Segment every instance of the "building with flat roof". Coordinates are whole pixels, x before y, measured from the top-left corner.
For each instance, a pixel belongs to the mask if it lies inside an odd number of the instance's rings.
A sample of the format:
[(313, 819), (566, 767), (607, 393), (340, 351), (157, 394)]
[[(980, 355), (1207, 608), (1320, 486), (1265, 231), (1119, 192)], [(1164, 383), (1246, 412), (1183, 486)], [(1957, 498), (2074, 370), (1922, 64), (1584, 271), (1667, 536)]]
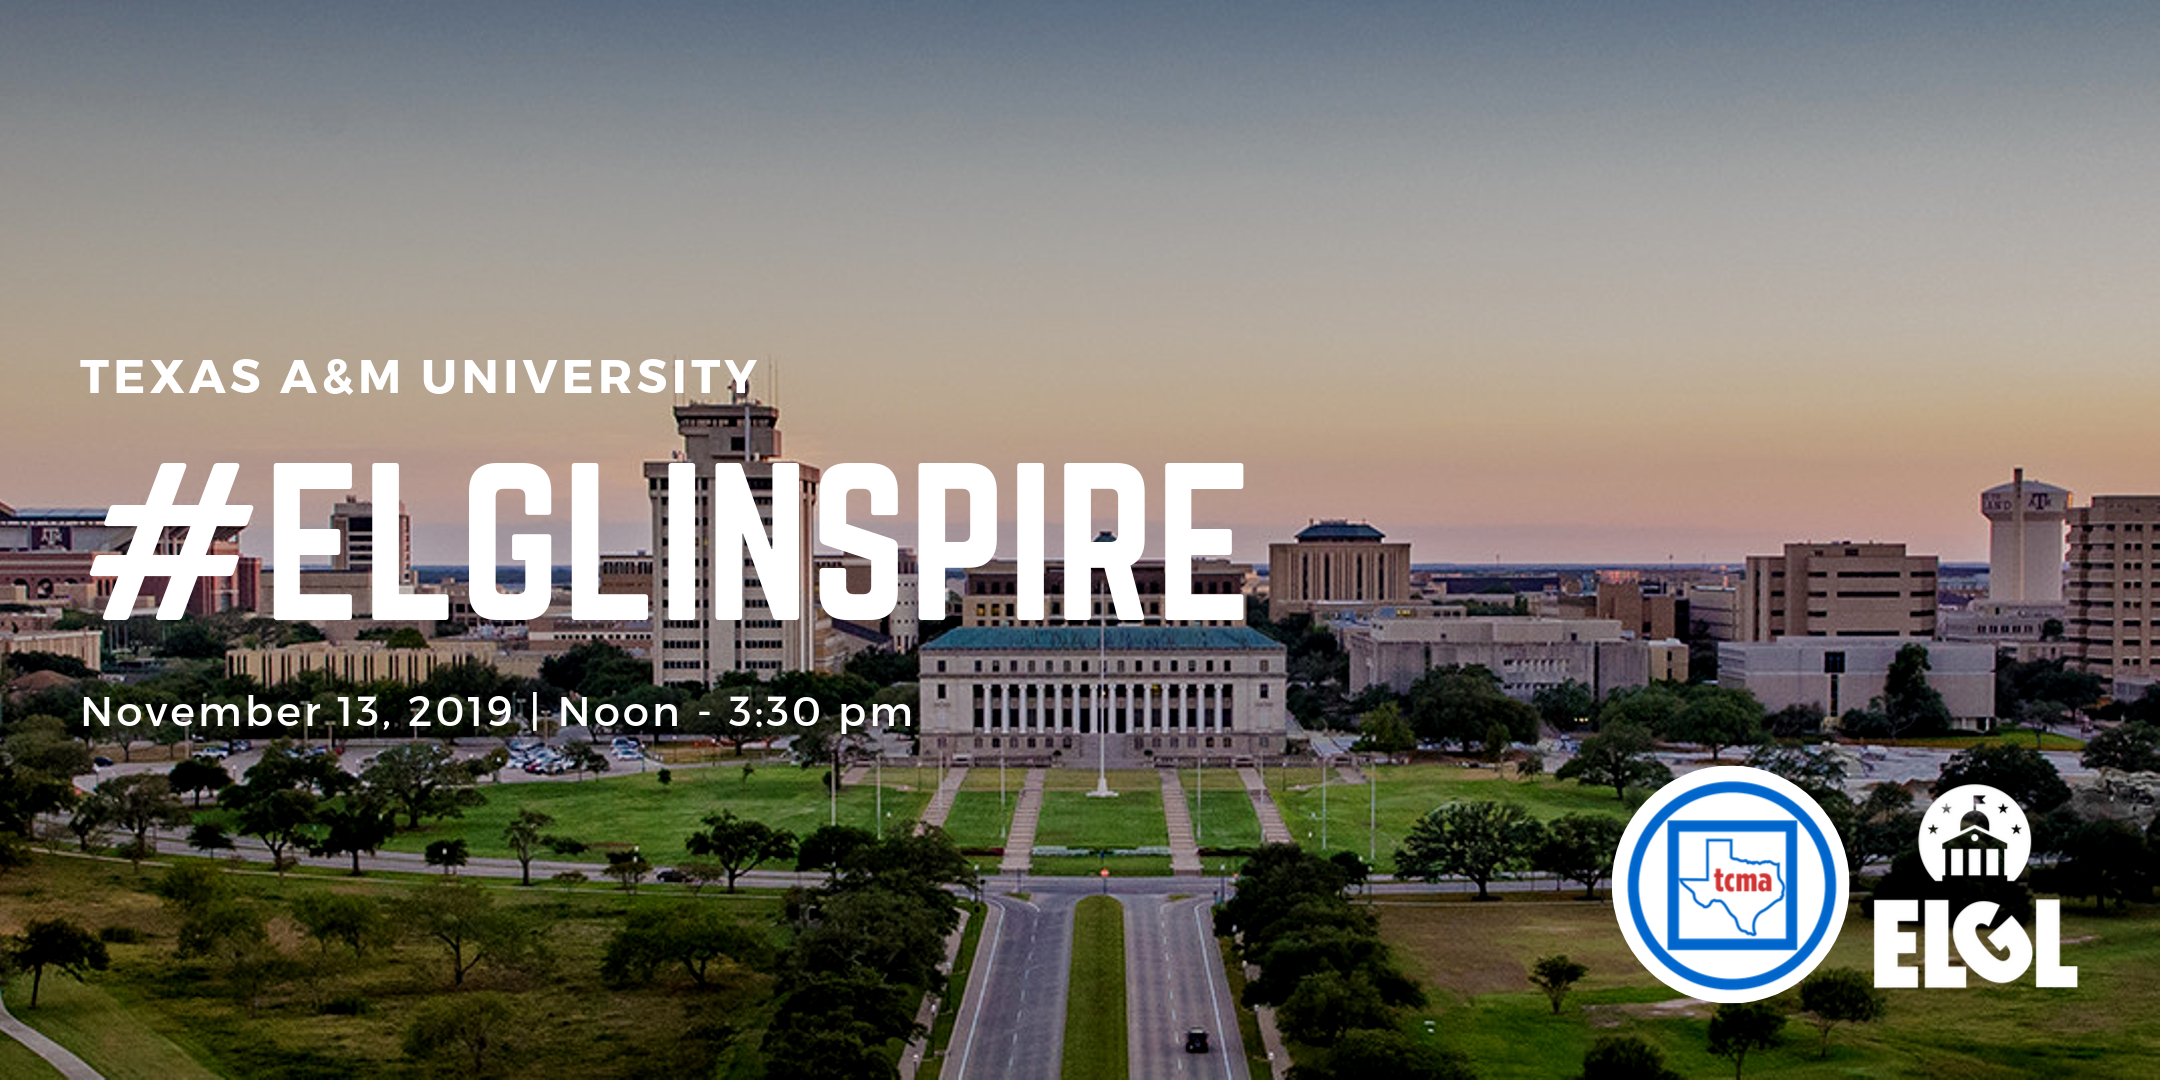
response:
[[(1795, 706), (1815, 707), (1833, 719), (1882, 695), (1887, 673), (1898, 651), (1914, 641), (1811, 638), (1788, 638), (1773, 642), (1724, 643), (1719, 646), (1719, 685), (1749, 691), (1771, 712)], [(1930, 664), (1927, 680), (1942, 696), (1953, 717), (1969, 726), (1986, 727), (1994, 715), (1996, 649), (1990, 644), (1926, 642)]]
[(1460, 618), (1383, 618), (1347, 625), (1341, 634), (1349, 657), (1349, 691), (1354, 695), (1379, 684), (1404, 692), (1426, 671), (1451, 665), (1482, 666), (1497, 674), (1508, 695), (1528, 701), (1538, 690), (1572, 680), (1590, 687), (1600, 698), (1611, 691), (1661, 681), (1684, 681), (1688, 674), (1686, 644), (1672, 639), (1645, 640), (1626, 633), (1619, 621), (1504, 616)]
[[(91, 569), (98, 553), (125, 551), (136, 532), (132, 526), (108, 526), (104, 508), (16, 509), (0, 503), (0, 585), (19, 588), (27, 603), (59, 600), (101, 611), (112, 594), (113, 578), (93, 576)], [(237, 557), (233, 575), (198, 578), (186, 606), (187, 614), (200, 616), (229, 611), (256, 611), (260, 592), (261, 559), (240, 554), (240, 537), (244, 526), (216, 526), (208, 553)], [(137, 601), (138, 609), (157, 607), (170, 583), (163, 577), (149, 577)], [(159, 553), (177, 554), (188, 530), (168, 527), (155, 545)]]
[(379, 642), (358, 642), (345, 644), (311, 643), (270, 648), (234, 649), (225, 654), (229, 675), (250, 677), (263, 686), (277, 686), (310, 671), (324, 671), (353, 683), (389, 681), (411, 684), (422, 682), (438, 668), (473, 661), (513, 674), (536, 675), (538, 658), (521, 665), (491, 642), (463, 641), (437, 641), (422, 649), (392, 649)]
[(923, 754), (998, 757), (1017, 763), (1093, 767), (1100, 751), (1113, 767), (1135, 767), (1172, 762), (1252, 760), (1284, 752), (1288, 728), (1284, 646), (1248, 627), (1108, 626), (1086, 627), (959, 627), (922, 646), (919, 729)]
[[(1038, 623), (1017, 619), (1018, 562), (1010, 559), (996, 559), (965, 572), (960, 603), (962, 626), (1093, 625), (1105, 620), (1118, 625), (1105, 574), (1099, 569), (1092, 572), (1090, 613), (1068, 624), (1065, 618), (1065, 580), (1062, 560), (1046, 560), (1044, 568), (1046, 619)], [(1171, 621), (1164, 619), (1165, 565), (1161, 559), (1145, 559), (1134, 562), (1133, 576), (1144, 620), (1123, 625), (1177, 625), (1222, 626), (1243, 625), (1242, 605), (1239, 618), (1232, 621)], [(1195, 595), (1242, 595), (1247, 568), (1218, 557), (1192, 559), (1192, 590)]]
[[(650, 603), (656, 631), (652, 656), (655, 683), (689, 682), (710, 684), (729, 671), (749, 671), (767, 675), (783, 671), (808, 671), (816, 667), (816, 620), (814, 540), (820, 470), (805, 463), (800, 466), (798, 501), (798, 619), (774, 619), (765, 587), (746, 555), (740, 568), (716, 565), (712, 519), (712, 466), (723, 462), (741, 465), (766, 529), (772, 525), (774, 465), (782, 463), (778, 408), (739, 394), (727, 402), (678, 404), (673, 411), (684, 447), (671, 461), (645, 462), (655, 563)], [(673, 461), (695, 464), (696, 551), (672, 551), (667, 533), (666, 470)], [(669, 618), (662, 588), (671, 564), (678, 559), (695, 560), (695, 611), (687, 618)], [(741, 574), (744, 618), (729, 621), (712, 619), (711, 585), (716, 572)]]
[(0, 657), (18, 653), (44, 653), (75, 659), (93, 672), (102, 671), (102, 632), (97, 630), (34, 630), (30, 631), (0, 631)]
[(2071, 661), (2080, 669), (2112, 680), (2120, 692), (2160, 680), (2160, 496), (2101, 496), (2069, 511), (2069, 558), (2064, 626)]
[(349, 495), (331, 506), (331, 526), (340, 536), (339, 550), (332, 556), (332, 571), (370, 573), (378, 557), (395, 560), (398, 583), (409, 586), (414, 580), (411, 549), (411, 518), (402, 502), (397, 506), (395, 515), (377, 515), (375, 504)]
[(1772, 641), (1786, 637), (1845, 637), (1932, 638), (1936, 633), (1938, 560), (1935, 556), (1909, 555), (1902, 543), (1788, 543), (1781, 555), (1748, 556), (1740, 597), (1742, 608), (1735, 641)]
[(1369, 614), (1380, 608), (1406, 605), (1414, 599), (1410, 578), (1410, 543), (1386, 541), (1383, 533), (1367, 522), (1338, 519), (1314, 520), (1290, 541), (1269, 544), (1269, 619), (1276, 622), (1298, 613), (1324, 620), (1336, 615)]

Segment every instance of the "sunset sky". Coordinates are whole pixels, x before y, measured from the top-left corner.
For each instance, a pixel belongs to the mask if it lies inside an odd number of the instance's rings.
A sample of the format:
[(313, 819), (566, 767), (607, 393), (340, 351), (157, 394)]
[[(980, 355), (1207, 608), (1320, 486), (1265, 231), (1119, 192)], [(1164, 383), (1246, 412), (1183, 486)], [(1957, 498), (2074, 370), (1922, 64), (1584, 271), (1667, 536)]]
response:
[[(676, 446), (666, 397), (432, 397), (419, 386), (423, 359), (761, 357), (760, 393), (775, 366), (790, 457), (891, 464), (909, 484), (916, 461), (1075, 461), (1130, 461), (1158, 485), (1164, 460), (1243, 461), (1247, 490), (1202, 499), (1200, 524), (1233, 527), (1244, 558), (1317, 516), (1367, 517), (1428, 561), (1727, 561), (1798, 539), (1888, 539), (1957, 560), (1985, 556), (1977, 493), (2017, 467), (2078, 494), (2160, 492), (2160, 9), (2150, 5), (997, 5), (732, 8), (714, 5), (129, 6), (9, 5), (0, 39), (0, 503), (77, 506), (140, 501), (160, 461), (242, 462), (240, 497), (261, 504), (248, 547), (268, 551), (271, 462), (400, 460), (423, 562), (463, 562), (466, 479), (479, 463), (530, 460), (551, 468), (566, 505), (569, 461), (603, 463), (608, 547), (649, 547), (639, 464)], [(83, 359), (235, 360), (260, 360), (271, 385), (247, 398), (90, 396)], [(402, 395), (308, 400), (274, 392), (287, 363), (335, 358), (402, 361)]]

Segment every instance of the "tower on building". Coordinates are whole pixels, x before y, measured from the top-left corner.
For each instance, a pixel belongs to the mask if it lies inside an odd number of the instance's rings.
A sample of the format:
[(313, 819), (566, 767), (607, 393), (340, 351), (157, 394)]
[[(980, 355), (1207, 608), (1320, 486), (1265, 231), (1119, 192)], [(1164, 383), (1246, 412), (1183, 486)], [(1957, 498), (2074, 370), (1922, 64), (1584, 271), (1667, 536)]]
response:
[(2059, 487), (2026, 479), (2022, 468), (2017, 468), (2011, 481), (1982, 492), (1981, 512), (1991, 522), (1989, 600), (1999, 603), (2028, 604), (2060, 604), (2063, 600), (2063, 559), (2065, 547), (2065, 524), (2071, 493)]

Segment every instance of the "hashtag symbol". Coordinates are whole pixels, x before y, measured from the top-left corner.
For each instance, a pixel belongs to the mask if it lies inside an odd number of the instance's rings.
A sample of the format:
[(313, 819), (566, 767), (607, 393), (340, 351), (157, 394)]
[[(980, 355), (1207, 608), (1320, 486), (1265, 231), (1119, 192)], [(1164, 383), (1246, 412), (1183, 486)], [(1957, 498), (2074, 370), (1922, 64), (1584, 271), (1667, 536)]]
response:
[[(237, 570), (237, 555), (208, 553), (218, 525), (245, 526), (251, 519), (253, 506), (226, 504), (237, 472), (237, 463), (213, 464), (200, 504), (175, 504), (186, 464), (166, 463), (161, 465), (146, 503), (113, 505), (107, 510), (106, 525), (135, 527), (134, 535), (124, 552), (99, 553), (93, 561), (92, 575), (116, 579), (105, 613), (106, 620), (128, 619), (148, 576), (162, 576), (168, 581), (156, 615), (160, 621), (180, 618), (199, 578), (231, 576)], [(163, 539), (168, 529), (185, 529), (184, 539), (177, 552), (166, 551)]]

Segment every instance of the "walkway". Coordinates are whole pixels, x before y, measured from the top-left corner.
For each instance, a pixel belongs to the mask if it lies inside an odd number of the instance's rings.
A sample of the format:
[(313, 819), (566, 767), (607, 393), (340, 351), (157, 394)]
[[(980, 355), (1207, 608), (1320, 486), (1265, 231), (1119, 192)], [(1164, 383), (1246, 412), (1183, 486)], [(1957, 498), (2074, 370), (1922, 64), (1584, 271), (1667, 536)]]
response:
[(967, 766), (959, 766), (948, 770), (925, 807), (917, 826), (918, 831), (931, 827), (942, 827), (949, 816), (955, 798), (968, 772)]
[(103, 1076), (74, 1054), (13, 1016), (7, 1011), (4, 1002), (0, 1002), (0, 1033), (13, 1038), (51, 1065), (66, 1080), (103, 1080)]
[(1042, 806), (1047, 770), (1042, 768), (1031, 768), (1026, 774), (1010, 826), (1000, 867), (1001, 872), (1024, 873), (1030, 869), (1035, 836)]
[(1257, 767), (1245, 766), (1238, 769), (1258, 819), (1263, 843), (1293, 843), (1292, 836), (1266, 786), (1263, 775)]
[(1194, 838), (1190, 812), (1178, 769), (1161, 769), (1162, 801), (1168, 833), (1168, 841), (1171, 853), (1171, 869), (1173, 874), (1201, 874), (1203, 868), (1197, 844)]

